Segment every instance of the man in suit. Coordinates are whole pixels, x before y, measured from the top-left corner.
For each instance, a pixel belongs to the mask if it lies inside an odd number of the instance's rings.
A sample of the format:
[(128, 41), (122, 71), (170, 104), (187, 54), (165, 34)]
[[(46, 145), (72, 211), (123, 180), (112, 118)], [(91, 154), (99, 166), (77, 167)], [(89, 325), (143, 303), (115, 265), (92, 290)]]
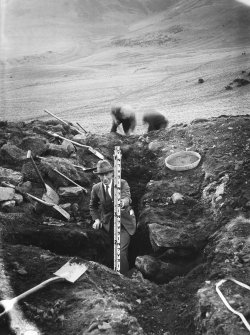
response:
[[(94, 229), (104, 229), (110, 236), (113, 242), (114, 226), (114, 193), (113, 170), (112, 165), (106, 160), (102, 160), (97, 163), (97, 170), (95, 173), (100, 177), (100, 182), (94, 185), (91, 192), (90, 206), (90, 213), (94, 221), (93, 226)], [(126, 180), (121, 179), (121, 224), (120, 247), (120, 273), (125, 274), (129, 271), (128, 254), (128, 249), (130, 241), (130, 236), (135, 233), (136, 227), (135, 218), (133, 212), (130, 213), (130, 206), (131, 201), (130, 188)]]

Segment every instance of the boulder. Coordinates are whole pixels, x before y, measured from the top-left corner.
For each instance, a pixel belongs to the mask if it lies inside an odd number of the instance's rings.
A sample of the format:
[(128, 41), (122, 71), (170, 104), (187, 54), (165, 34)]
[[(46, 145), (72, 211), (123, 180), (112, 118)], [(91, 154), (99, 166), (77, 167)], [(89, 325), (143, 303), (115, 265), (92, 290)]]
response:
[(67, 151), (69, 156), (76, 151), (74, 146), (71, 142), (64, 140), (63, 141), (61, 144), (62, 147)]
[(52, 143), (50, 143), (48, 149), (48, 154), (52, 156), (61, 157), (69, 157), (71, 152), (69, 152), (67, 146), (63, 145), (59, 145)]
[(10, 183), (14, 185), (16, 185), (20, 184), (23, 180), (23, 176), (20, 172), (12, 170), (13, 169), (9, 169), (1, 167), (0, 168), (0, 183), (3, 181)]
[(19, 205), (23, 203), (23, 196), (20, 194), (15, 193), (13, 200), (14, 200), (17, 205)]
[(15, 194), (15, 190), (13, 188), (7, 187), (0, 187), (0, 201), (4, 201), (11, 200), (13, 199)]
[(187, 274), (191, 269), (198, 265), (198, 261), (196, 260), (188, 262), (186, 261), (182, 261), (170, 263), (170, 262), (166, 263), (152, 256), (147, 255), (143, 256), (139, 256), (136, 258), (135, 265), (138, 270), (142, 273), (145, 278), (155, 282), (159, 284), (167, 283), (177, 276), (183, 276)]
[(44, 138), (43, 138), (36, 136), (28, 136), (24, 138), (19, 146), (21, 149), (26, 151), (31, 149), (33, 156), (40, 155), (41, 155), (47, 151), (49, 145), (48, 144), (47, 140)]
[(78, 197), (82, 194), (83, 190), (81, 187), (77, 187), (78, 186), (74, 187), (59, 187), (58, 190), (58, 194), (59, 194), (61, 198), (65, 199), (70, 198), (74, 198)]
[(148, 144), (148, 148), (150, 151), (155, 152), (161, 149), (164, 145), (165, 144), (158, 141), (153, 141)]
[(49, 156), (43, 159), (42, 159), (40, 163), (41, 171), (43, 171), (45, 176), (47, 176), (53, 183), (56, 187), (65, 186), (72, 186), (72, 184), (60, 175), (53, 170), (56, 169), (60, 172), (65, 175), (72, 180), (82, 186), (90, 186), (90, 178), (88, 174), (81, 170), (74, 167), (72, 162), (70, 159), (58, 157)]
[(4, 162), (2, 163), (7, 163), (15, 165), (17, 164), (19, 165), (26, 161), (27, 157), (26, 158), (27, 153), (21, 149), (14, 145), (7, 143), (2, 146), (0, 150), (0, 161)]

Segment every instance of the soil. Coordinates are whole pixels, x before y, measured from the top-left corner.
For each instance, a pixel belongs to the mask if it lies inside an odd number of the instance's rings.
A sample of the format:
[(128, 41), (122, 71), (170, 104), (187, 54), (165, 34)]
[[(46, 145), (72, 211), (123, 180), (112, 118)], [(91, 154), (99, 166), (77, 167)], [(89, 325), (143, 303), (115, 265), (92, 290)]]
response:
[[(221, 278), (219, 263), (211, 267), (212, 253), (204, 253), (205, 249), (209, 250), (215, 233), (239, 213), (249, 218), (249, 194), (247, 185), (249, 178), (249, 116), (231, 117), (224, 116), (205, 120), (197, 120), (189, 125), (177, 125), (166, 130), (157, 131), (139, 136), (124, 137), (118, 134), (90, 135), (83, 141), (111, 158), (114, 145), (122, 143), (123, 159), (123, 176), (128, 182), (131, 188), (133, 203), (139, 225), (138, 230), (131, 243), (130, 254), (131, 271), (128, 278), (117, 274), (112, 269), (112, 247), (108, 239), (101, 232), (92, 230), (88, 209), (89, 195), (84, 195), (74, 210), (70, 212), (72, 216), (69, 222), (60, 220), (43, 208), (38, 208), (26, 200), (20, 205), (0, 212), (1, 234), (2, 241), (0, 258), (3, 271), (1, 271), (1, 296), (5, 298), (15, 296), (47, 279), (72, 257), (77, 257), (79, 262), (86, 262), (89, 270), (74, 284), (60, 283), (54, 284), (32, 295), (20, 303), (20, 307), (26, 321), (43, 334), (112, 334), (183, 335), (200, 334), (197, 325), (197, 293), (207, 280), (216, 280)], [(180, 187), (186, 199), (178, 205), (170, 202), (164, 214), (171, 220), (186, 218), (178, 227), (181, 237), (179, 243), (177, 237), (173, 236), (172, 248), (160, 248), (156, 253), (150, 241), (146, 223), (151, 220), (150, 214), (143, 216), (150, 203), (153, 213), (161, 215), (160, 210), (169, 198)], [(157, 284), (157, 276), (148, 280), (135, 267), (135, 258), (140, 255), (152, 255), (162, 261), (170, 260), (174, 264), (180, 264), (197, 259), (186, 273), (176, 276), (164, 283)], [(202, 160), (198, 167), (190, 171), (178, 172), (172, 171), (164, 167), (164, 159), (172, 150), (179, 151), (189, 147), (201, 154)], [(2, 123), (2, 136), (22, 146), (22, 138), (32, 129), (46, 129), (50, 124), (32, 123), (22, 124), (18, 139), (15, 135), (20, 123)], [(13, 165), (10, 159), (1, 164), (7, 168), (26, 171), (24, 175), (32, 180), (32, 174), (27, 175), (26, 161)], [(212, 199), (225, 180), (227, 180), (227, 192), (223, 202)], [(94, 160), (94, 156), (85, 156), (81, 150), (75, 153), (80, 160), (84, 156), (84, 165), (89, 165)], [(82, 179), (89, 191), (97, 178), (91, 171), (86, 185), (86, 179)], [(199, 199), (202, 192), (212, 204), (203, 206)], [(247, 282), (244, 272), (236, 271), (238, 279)], [(32, 182), (32, 192), (41, 192), (37, 182)], [(69, 173), (74, 158), (65, 159), (68, 169)], [(191, 238), (192, 243), (188, 243), (187, 234), (196, 236), (197, 240)], [(42, 174), (48, 173), (45, 166), (40, 164)], [(191, 227), (201, 218), (206, 221), (199, 221), (195, 229)], [(60, 186), (60, 181), (54, 178), (53, 182)], [(204, 228), (199, 231), (199, 226), (205, 222)], [(119, 322), (113, 315), (119, 315)], [(7, 327), (5, 334), (11, 334)]]
[[(81, 295), (90, 294), (87, 290), (90, 288), (95, 291), (100, 290), (102, 296), (104, 291), (106, 296), (115, 295), (115, 299), (123, 303), (127, 306), (131, 306), (129, 313), (137, 319), (145, 334), (152, 335), (161, 335), (168, 331), (171, 334), (194, 334), (195, 329), (194, 320), (194, 314), (195, 302), (194, 297), (197, 290), (205, 278), (203, 265), (201, 266), (187, 278), (178, 278), (169, 284), (164, 285), (160, 287), (146, 282), (142, 283), (135, 280), (124, 280), (112, 274), (104, 272), (97, 268), (95, 272), (91, 267), (90, 273), (78, 281), (74, 286), (74, 292), (81, 291)], [(25, 313), (25, 316), (33, 322), (35, 321), (44, 334), (67, 334), (70, 328), (72, 334), (87, 334), (84, 330), (87, 324), (91, 324), (91, 320), (81, 320), (77, 306), (81, 304), (81, 298), (76, 296), (69, 287), (71, 284), (57, 284), (56, 286), (45, 289), (27, 299), (21, 305)], [(66, 262), (63, 258), (50, 256), (53, 259), (48, 262), (49, 257), (45, 259), (46, 252), (40, 249), (21, 246), (16, 246), (5, 249), (5, 261), (8, 265), (6, 269), (11, 275), (11, 282), (13, 285), (14, 292), (22, 292), (48, 278)], [(22, 275), (15, 270), (15, 263), (20, 267), (24, 267), (29, 275)], [(124, 334), (128, 334), (128, 330), (125, 325), (123, 329), (116, 329), (117, 333)], [(60, 317), (63, 315), (67, 321), (67, 325), (60, 324)], [(43, 258), (42, 255), (47, 262), (36, 261)], [(92, 318), (98, 318), (98, 315), (91, 315)], [(70, 308), (72, 304), (75, 308)]]

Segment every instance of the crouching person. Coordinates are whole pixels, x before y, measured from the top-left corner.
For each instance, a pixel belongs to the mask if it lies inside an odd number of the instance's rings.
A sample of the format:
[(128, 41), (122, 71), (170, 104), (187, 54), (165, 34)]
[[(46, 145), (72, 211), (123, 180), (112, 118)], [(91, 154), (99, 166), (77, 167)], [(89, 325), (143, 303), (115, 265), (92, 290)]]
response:
[(116, 132), (119, 125), (122, 124), (123, 130), (126, 135), (128, 135), (132, 134), (136, 126), (136, 119), (135, 114), (133, 110), (130, 106), (122, 106), (118, 105), (120, 106), (115, 106), (111, 107), (112, 125), (110, 133), (111, 132)]
[(148, 125), (148, 129), (147, 132), (149, 132), (155, 130), (165, 129), (168, 125), (168, 121), (162, 113), (155, 111), (153, 112), (149, 112), (144, 114), (143, 119), (143, 123)]
[[(102, 160), (97, 163), (97, 170), (95, 173), (99, 176), (100, 182), (94, 185), (92, 189), (90, 203), (90, 213), (94, 221), (93, 228), (96, 229), (104, 229), (109, 235), (113, 245), (114, 237), (114, 192), (113, 169), (112, 165), (106, 160)], [(121, 224), (120, 247), (120, 273), (125, 274), (129, 271), (128, 252), (131, 236), (135, 233), (136, 225), (134, 214), (130, 216), (130, 205), (131, 201), (130, 188), (127, 182), (123, 179), (121, 179)]]

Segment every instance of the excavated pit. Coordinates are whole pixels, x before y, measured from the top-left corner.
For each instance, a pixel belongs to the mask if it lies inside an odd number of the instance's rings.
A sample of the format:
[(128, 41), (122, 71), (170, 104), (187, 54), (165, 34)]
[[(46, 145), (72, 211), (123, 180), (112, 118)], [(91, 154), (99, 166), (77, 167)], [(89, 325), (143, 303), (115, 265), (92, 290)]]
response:
[[(11, 222), (16, 221), (15, 214), (8, 213), (9, 219), (9, 224), (3, 235), (4, 242), (29, 246), (36, 246), (59, 255), (74, 257), (72, 256), (77, 256), (89, 261), (94, 261), (103, 264), (112, 268), (113, 265), (112, 254), (113, 247), (110, 242), (108, 236), (101, 231), (94, 231), (89, 227), (88, 222), (83, 221), (79, 226), (77, 222), (68, 224), (56, 218), (50, 220), (50, 225), (46, 225), (43, 217), (41, 222), (40, 214), (44, 212), (42, 207), (36, 208), (36, 212), (30, 218), (26, 217), (26, 221), (25, 226), (22, 225), (23, 221), (23, 217), (21, 217), (21, 221), (17, 228), (15, 224), (11, 229)], [(190, 263), (189, 270), (198, 265), (197, 261), (200, 257), (201, 251), (191, 247), (181, 248), (181, 250), (177, 247), (160, 247), (155, 253), (150, 242), (149, 233), (147, 227), (139, 226), (136, 233), (131, 239), (129, 251), (129, 258), (130, 268), (134, 268), (136, 257), (142, 255), (152, 255), (157, 259), (175, 264)], [(122, 178), (127, 180), (130, 186), (134, 211), (138, 222), (140, 215), (141, 200), (146, 190), (146, 186), (152, 177), (152, 171), (153, 167), (149, 168), (142, 166), (135, 161), (135, 165), (127, 170), (123, 169)], [(74, 203), (77, 199), (68, 197), (67, 202)], [(34, 222), (39, 225), (34, 230)], [(81, 203), (82, 199), (78, 201)]]
[[(223, 265), (214, 265), (213, 237), (238, 214), (249, 217), (249, 196), (248, 183), (249, 177), (248, 143), (250, 118), (246, 117), (224, 117), (194, 122), (190, 125), (178, 125), (166, 130), (140, 136), (125, 137), (118, 134), (95, 135), (90, 133), (80, 142), (94, 147), (112, 162), (114, 146), (120, 145), (122, 150), (122, 176), (130, 185), (133, 204), (138, 224), (137, 232), (132, 238), (129, 251), (131, 278), (117, 276), (112, 270), (112, 246), (105, 232), (93, 230), (88, 206), (92, 185), (99, 180), (92, 172), (85, 173), (75, 169), (72, 164), (77, 164), (89, 167), (95, 166), (98, 159), (84, 149), (75, 149), (45, 134), (47, 130), (58, 131), (72, 139), (75, 135), (70, 129), (55, 122), (34, 121), (28, 124), (1, 123), (0, 181), (7, 179), (22, 187), (15, 192), (23, 194), (23, 201), (15, 206), (1, 207), (0, 216), (1, 238), (1, 263), (9, 281), (1, 287), (0, 295), (1, 299), (19, 294), (49, 277), (73, 255), (89, 263), (89, 270), (74, 286), (60, 285), (45, 289), (19, 304), (28, 322), (34, 322), (44, 334), (98, 334), (102, 332), (109, 334), (135, 334), (160, 335), (165, 334), (185, 335), (205, 334), (203, 319), (208, 316), (200, 310), (197, 293), (207, 282), (223, 277), (220, 271), (230, 272), (223, 267), (228, 263), (223, 261)], [(41, 197), (42, 190), (30, 163), (25, 157), (26, 149), (31, 149), (35, 155), (45, 157), (36, 161), (46, 182), (57, 190), (64, 189), (60, 196), (60, 203), (71, 215), (70, 221), (63, 220), (54, 212), (29, 200), (24, 193), (28, 192)], [(164, 164), (165, 157), (174, 151), (182, 150), (191, 146), (191, 150), (199, 152), (203, 158), (198, 167), (190, 171), (178, 172), (168, 170)], [(70, 185), (52, 172), (53, 166), (87, 189), (88, 193), (68, 193)], [(105, 314), (110, 308), (117, 308), (124, 319), (114, 321), (113, 316)], [(236, 268), (238, 277), (241, 272), (243, 282), (247, 276), (243, 262), (240, 268)], [(13, 333), (13, 327), (8, 327), (8, 318), (2, 325), (2, 332)], [(8, 178), (4, 177), (3, 168), (12, 170)], [(101, 319), (96, 319), (95, 314), (102, 315)], [(218, 263), (225, 256), (219, 256)]]

